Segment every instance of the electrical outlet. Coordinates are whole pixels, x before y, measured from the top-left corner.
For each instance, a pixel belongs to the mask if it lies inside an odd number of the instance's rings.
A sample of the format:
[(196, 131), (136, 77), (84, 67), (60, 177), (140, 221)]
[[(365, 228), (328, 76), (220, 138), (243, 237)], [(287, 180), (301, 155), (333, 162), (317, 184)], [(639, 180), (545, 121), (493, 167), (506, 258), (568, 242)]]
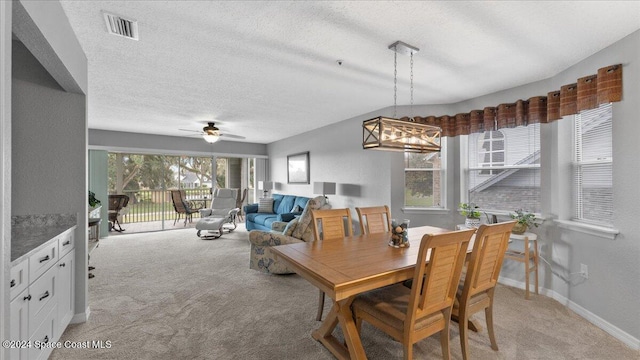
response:
[(586, 264), (581, 264), (580, 271), (581, 275), (586, 279), (588, 279), (588, 268)]

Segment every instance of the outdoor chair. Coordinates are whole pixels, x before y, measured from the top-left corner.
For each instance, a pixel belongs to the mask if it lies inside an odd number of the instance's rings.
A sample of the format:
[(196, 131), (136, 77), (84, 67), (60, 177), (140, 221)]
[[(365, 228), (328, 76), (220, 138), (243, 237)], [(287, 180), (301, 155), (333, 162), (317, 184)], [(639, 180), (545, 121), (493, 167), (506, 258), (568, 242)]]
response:
[(185, 215), (184, 226), (186, 226), (187, 220), (191, 222), (193, 213), (197, 213), (199, 211), (190, 206), (190, 205), (186, 200), (186, 196), (184, 190), (170, 190), (173, 204), (176, 215), (174, 222), (174, 226), (181, 217), (183, 213)]
[[(216, 239), (223, 235), (224, 230), (230, 232), (236, 229), (237, 225), (237, 215), (241, 209), (236, 206), (238, 195), (238, 189), (216, 189), (213, 196), (210, 209), (203, 209), (199, 210), (201, 218), (196, 225), (197, 232), (197, 236), (203, 239)], [(225, 227), (226, 223), (232, 225), (232, 227)], [(205, 235), (202, 231), (206, 231)]]
[(114, 230), (119, 232), (126, 231), (121, 226), (119, 218), (123, 213), (123, 209), (128, 206), (129, 198), (127, 195), (117, 194), (119, 195), (108, 195), (108, 209), (109, 231)]

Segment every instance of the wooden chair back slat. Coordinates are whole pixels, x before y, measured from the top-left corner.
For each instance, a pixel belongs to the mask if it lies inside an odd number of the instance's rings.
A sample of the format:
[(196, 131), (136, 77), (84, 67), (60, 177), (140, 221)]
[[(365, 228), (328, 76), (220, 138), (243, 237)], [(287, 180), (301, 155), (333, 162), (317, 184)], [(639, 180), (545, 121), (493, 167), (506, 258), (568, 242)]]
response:
[(324, 210), (312, 210), (312, 216), (314, 227), (314, 235), (317, 240), (322, 240), (338, 238), (342, 238), (353, 235), (352, 228), (352, 221), (349, 209), (328, 209)]
[(456, 290), (460, 277), (469, 242), (474, 232), (473, 228), (454, 232), (432, 235), (424, 235), (421, 241), (417, 264), (425, 264), (421, 266), (416, 266), (410, 300), (407, 326), (413, 327), (416, 321), (423, 317), (429, 316), (439, 311), (451, 308), (455, 299)]
[(382, 233), (391, 231), (391, 217), (389, 207), (385, 205), (383, 206), (356, 208), (358, 214), (360, 225), (360, 229), (362, 234)]

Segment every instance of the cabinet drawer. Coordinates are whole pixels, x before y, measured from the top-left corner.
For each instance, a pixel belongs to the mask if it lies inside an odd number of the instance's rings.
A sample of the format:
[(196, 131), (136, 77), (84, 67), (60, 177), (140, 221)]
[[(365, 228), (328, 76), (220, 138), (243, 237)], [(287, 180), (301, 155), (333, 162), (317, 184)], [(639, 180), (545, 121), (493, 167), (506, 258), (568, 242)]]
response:
[(16, 265), (11, 268), (10, 275), (10, 299), (12, 300), (25, 289), (27, 288), (29, 282), (28, 275), (28, 259), (24, 259), (23, 261)]
[(57, 309), (55, 306), (47, 313), (43, 314), (43, 320), (32, 334), (30, 338), (32, 346), (29, 350), (29, 359), (47, 359), (49, 355), (52, 351), (51, 347), (44, 346), (44, 348), (38, 348), (35, 344), (36, 341), (43, 343), (49, 343), (57, 339), (56, 335), (56, 321)]
[(29, 327), (30, 331), (36, 329), (40, 323), (44, 315), (50, 311), (51, 307), (56, 305), (57, 299), (57, 277), (58, 271), (57, 267), (52, 267), (37, 280), (29, 286), (29, 294), (31, 298), (29, 302)]
[(59, 257), (63, 256), (73, 249), (75, 245), (75, 240), (74, 231), (73, 229), (63, 234), (59, 237)]
[(31, 281), (35, 280), (51, 267), (51, 266), (57, 262), (58, 258), (58, 239), (48, 242), (47, 244), (43, 245), (42, 249), (38, 251), (29, 257), (29, 274)]

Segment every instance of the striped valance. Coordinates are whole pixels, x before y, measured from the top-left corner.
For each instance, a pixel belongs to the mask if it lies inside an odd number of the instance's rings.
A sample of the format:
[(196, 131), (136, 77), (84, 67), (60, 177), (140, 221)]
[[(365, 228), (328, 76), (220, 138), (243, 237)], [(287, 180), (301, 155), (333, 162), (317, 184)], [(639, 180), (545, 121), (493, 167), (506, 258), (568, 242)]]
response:
[[(600, 104), (620, 101), (622, 96), (622, 64), (606, 66), (598, 70), (597, 74), (582, 77), (575, 83), (562, 86), (559, 90), (550, 92), (545, 96), (535, 96), (525, 100), (520, 99), (512, 103), (507, 103), (486, 107), (482, 110), (474, 110), (468, 113), (461, 113), (454, 116), (445, 115), (437, 116), (414, 117), (415, 122), (436, 126), (442, 128), (442, 136), (451, 136), (464, 135), (503, 128), (509, 128), (536, 123), (548, 123), (559, 119), (563, 116), (575, 114), (583, 110), (597, 108)], [(408, 116), (399, 120), (409, 120)]]

